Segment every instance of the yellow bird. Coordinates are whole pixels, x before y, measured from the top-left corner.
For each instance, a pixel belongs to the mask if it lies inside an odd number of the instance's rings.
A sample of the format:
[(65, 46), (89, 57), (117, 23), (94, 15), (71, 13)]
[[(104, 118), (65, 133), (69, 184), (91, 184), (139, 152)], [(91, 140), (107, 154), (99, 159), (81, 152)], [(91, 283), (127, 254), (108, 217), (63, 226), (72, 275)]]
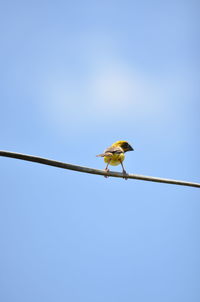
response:
[(124, 168), (123, 163), (125, 156), (125, 152), (134, 150), (127, 141), (118, 141), (114, 143), (103, 152), (105, 153), (97, 155), (97, 157), (104, 157), (104, 162), (107, 163), (105, 170), (106, 171), (108, 172), (109, 171), (108, 167), (109, 165), (116, 166), (120, 164), (121, 164), (123, 173), (124, 174), (124, 178), (126, 178), (125, 175), (127, 174)]

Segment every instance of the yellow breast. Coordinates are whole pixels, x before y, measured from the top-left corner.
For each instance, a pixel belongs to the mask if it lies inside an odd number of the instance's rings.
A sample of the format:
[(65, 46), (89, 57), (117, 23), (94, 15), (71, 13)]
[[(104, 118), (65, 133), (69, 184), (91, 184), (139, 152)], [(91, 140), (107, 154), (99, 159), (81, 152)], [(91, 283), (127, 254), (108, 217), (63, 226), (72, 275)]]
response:
[(110, 161), (110, 165), (116, 166), (120, 164), (122, 161), (123, 163), (124, 157), (125, 159), (125, 154), (123, 153), (119, 153), (121, 154), (114, 154), (111, 156), (104, 156), (104, 162), (107, 163)]

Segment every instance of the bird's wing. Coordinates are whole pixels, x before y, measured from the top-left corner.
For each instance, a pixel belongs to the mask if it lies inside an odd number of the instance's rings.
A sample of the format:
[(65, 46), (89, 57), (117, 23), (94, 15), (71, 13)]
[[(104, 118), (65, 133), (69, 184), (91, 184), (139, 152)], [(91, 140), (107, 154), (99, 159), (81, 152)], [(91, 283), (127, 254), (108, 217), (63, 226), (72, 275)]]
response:
[(121, 147), (108, 147), (104, 152), (103, 154), (96, 155), (100, 157), (108, 156), (112, 156), (114, 154), (119, 154), (124, 153), (124, 152)]
[(124, 153), (123, 149), (121, 147), (117, 146), (118, 147), (111, 147), (113, 146), (109, 147), (104, 151), (104, 153), (108, 153), (117, 154)]

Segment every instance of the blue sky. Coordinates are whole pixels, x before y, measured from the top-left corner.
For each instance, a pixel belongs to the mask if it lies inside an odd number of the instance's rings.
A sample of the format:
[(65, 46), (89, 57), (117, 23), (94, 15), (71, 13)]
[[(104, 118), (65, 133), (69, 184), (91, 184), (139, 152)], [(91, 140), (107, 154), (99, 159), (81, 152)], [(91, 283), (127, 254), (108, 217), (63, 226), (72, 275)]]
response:
[[(126, 155), (125, 165), (127, 172), (140, 174), (199, 182), (199, 67), (199, 28), (199, 1), (176, 1), (166, 1), (2, 1), (0, 16), (0, 79), (0, 103), (1, 149), (35, 155), (75, 164), (102, 169), (106, 167), (100, 158), (94, 157), (116, 140), (123, 139), (128, 140), (135, 150)], [(11, 159), (0, 158), (1, 197), (0, 202), (0, 300), (8, 302), (46, 301), (55, 302), (70, 301), (75, 302), (168, 301), (195, 302), (200, 300), (199, 284), (200, 280), (199, 244), (200, 226), (199, 218), (200, 196), (198, 189), (130, 180), (111, 179), (69, 171)], [(120, 166), (112, 169), (120, 172)]]

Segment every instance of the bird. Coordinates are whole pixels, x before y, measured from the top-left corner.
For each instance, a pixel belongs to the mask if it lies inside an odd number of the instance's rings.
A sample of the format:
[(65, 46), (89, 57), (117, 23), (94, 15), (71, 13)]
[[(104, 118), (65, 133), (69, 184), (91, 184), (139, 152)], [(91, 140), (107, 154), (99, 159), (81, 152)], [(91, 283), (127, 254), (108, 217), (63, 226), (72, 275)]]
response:
[[(103, 157), (104, 158), (104, 162), (107, 163), (105, 170), (107, 172), (109, 172), (108, 165), (116, 166), (120, 164), (121, 164), (122, 168), (122, 171), (124, 175), (124, 178), (127, 179), (127, 174), (124, 168), (123, 163), (123, 162), (125, 158), (125, 152), (130, 151), (134, 151), (134, 150), (128, 142), (123, 140), (119, 140), (121, 141), (117, 141), (114, 143), (104, 151), (104, 153), (95, 156), (99, 157)], [(107, 177), (109, 176), (104, 176)]]

